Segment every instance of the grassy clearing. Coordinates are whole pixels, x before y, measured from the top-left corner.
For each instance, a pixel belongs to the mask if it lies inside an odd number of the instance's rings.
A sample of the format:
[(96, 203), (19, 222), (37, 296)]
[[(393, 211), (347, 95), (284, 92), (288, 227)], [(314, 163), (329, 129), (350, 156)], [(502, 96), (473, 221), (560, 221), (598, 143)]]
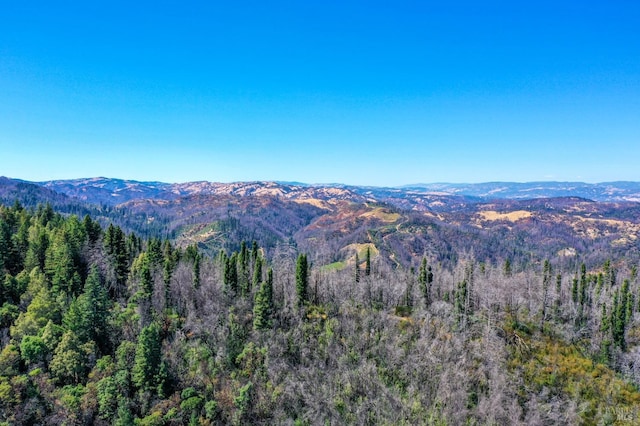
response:
[(531, 217), (532, 213), (528, 211), (522, 210), (518, 210), (513, 212), (505, 213), (501, 213), (494, 211), (482, 211), (478, 213), (484, 221), (493, 221), (504, 220), (508, 221), (513, 222)]
[(329, 264), (325, 265), (320, 268), (321, 270), (326, 272), (343, 270), (347, 265), (347, 263), (343, 261), (338, 261), (340, 262), (336, 262)]
[(372, 210), (362, 214), (361, 217), (372, 217), (388, 223), (393, 223), (397, 221), (401, 218), (401, 214), (389, 212), (387, 209), (380, 207), (376, 207)]
[(366, 251), (369, 247), (371, 257), (374, 258), (380, 253), (373, 243), (353, 243), (355, 244), (350, 244), (342, 248), (341, 251), (351, 253), (350, 259), (353, 258), (355, 253), (357, 252), (358, 256), (361, 261), (365, 261), (364, 260), (366, 256)]

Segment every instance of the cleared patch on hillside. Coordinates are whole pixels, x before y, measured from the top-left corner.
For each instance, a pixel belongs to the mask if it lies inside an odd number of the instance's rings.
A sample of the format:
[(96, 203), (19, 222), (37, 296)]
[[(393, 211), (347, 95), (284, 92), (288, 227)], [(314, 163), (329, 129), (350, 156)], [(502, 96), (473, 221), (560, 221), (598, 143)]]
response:
[(340, 261), (338, 262), (334, 262), (330, 264), (324, 265), (320, 267), (320, 270), (326, 272), (335, 271), (339, 271), (345, 269), (347, 265), (345, 261)]
[(372, 259), (379, 255), (379, 250), (371, 243), (353, 243), (355, 244), (350, 244), (339, 250), (345, 256), (344, 260), (335, 262), (321, 266), (321, 270), (326, 271), (338, 271), (354, 265), (355, 261), (355, 253), (357, 253), (361, 267), (364, 267), (366, 256), (366, 251), (368, 247), (370, 251), (370, 255)]
[(326, 201), (315, 198), (308, 198), (304, 199), (298, 199), (292, 200), (295, 202), (299, 204), (309, 204), (319, 208), (324, 209), (330, 210), (330, 203)]
[(391, 223), (398, 221), (401, 217), (401, 215), (397, 213), (393, 213), (388, 211), (388, 210), (381, 207), (376, 207), (369, 211), (368, 211), (360, 215), (360, 217), (373, 218), (379, 219), (384, 222)]
[(558, 251), (557, 255), (561, 257), (574, 257), (578, 254), (577, 253), (576, 249), (572, 247), (568, 247)]
[(221, 243), (223, 237), (219, 229), (219, 225), (215, 222), (213, 223), (197, 224), (185, 228), (177, 240), (178, 246), (184, 246), (195, 243), (207, 243), (217, 239)]
[(354, 253), (350, 260), (353, 261), (353, 256), (354, 258), (357, 251), (360, 262), (365, 260), (366, 255), (366, 251), (368, 247), (372, 258), (379, 254), (379, 252), (375, 245), (371, 243), (362, 243), (364, 244), (357, 243), (353, 243), (355, 244), (350, 244), (346, 246), (341, 249), (342, 252)]
[(515, 222), (519, 220), (527, 219), (533, 215), (531, 212), (523, 210), (518, 210), (506, 213), (502, 213), (495, 211), (489, 210), (491, 211), (482, 211), (478, 213), (484, 221), (506, 221)]
[(618, 234), (619, 238), (613, 244), (622, 245), (637, 240), (640, 233), (640, 224), (616, 219), (607, 219), (575, 216), (573, 217), (578, 220), (571, 223), (573, 230), (580, 235), (583, 235), (591, 239), (596, 239), (602, 237), (606, 237)]

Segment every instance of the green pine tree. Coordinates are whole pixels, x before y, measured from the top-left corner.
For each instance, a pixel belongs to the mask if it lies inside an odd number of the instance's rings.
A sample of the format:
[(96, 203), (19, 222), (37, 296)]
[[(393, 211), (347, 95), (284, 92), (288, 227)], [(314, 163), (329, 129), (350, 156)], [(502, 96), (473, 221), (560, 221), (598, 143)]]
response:
[(370, 248), (371, 247), (367, 246), (365, 257), (365, 276), (370, 276), (371, 272), (371, 257)]
[(238, 284), (237, 261), (237, 254), (233, 253), (230, 258), (225, 257), (224, 274), (224, 289), (226, 294), (232, 297), (236, 295), (238, 291)]
[(158, 384), (156, 379), (161, 363), (161, 341), (160, 328), (155, 322), (148, 326), (143, 328), (139, 336), (136, 348), (134, 365), (132, 372), (132, 381), (139, 389), (146, 390), (155, 390)]
[(304, 254), (300, 254), (297, 259), (296, 266), (296, 284), (297, 304), (299, 308), (303, 307), (308, 301), (308, 269), (307, 256)]
[(424, 302), (426, 307), (429, 307), (431, 303), (430, 287), (433, 277), (430, 268), (427, 264), (426, 258), (423, 258), (419, 269), (418, 280), (420, 291), (423, 297)]
[(265, 280), (260, 286), (260, 288), (256, 295), (253, 310), (253, 325), (254, 329), (259, 330), (265, 329), (269, 327), (272, 307), (271, 292), (268, 288), (269, 286)]

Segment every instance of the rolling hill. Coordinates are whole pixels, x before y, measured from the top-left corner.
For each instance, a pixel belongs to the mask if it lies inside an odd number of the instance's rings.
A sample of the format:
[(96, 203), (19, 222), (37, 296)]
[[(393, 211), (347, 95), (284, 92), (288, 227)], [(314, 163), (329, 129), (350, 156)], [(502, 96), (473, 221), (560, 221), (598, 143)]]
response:
[(517, 263), (538, 262), (552, 254), (571, 264), (577, 258), (596, 265), (609, 257), (640, 258), (640, 203), (634, 201), (640, 193), (640, 184), (631, 182), (595, 184), (547, 182), (538, 183), (437, 184), (390, 188), (262, 182), (213, 183), (205, 181), (175, 184), (100, 178), (54, 181), (35, 183), (2, 178), (0, 182), (0, 197), (7, 204), (16, 199), (29, 206), (47, 202), (75, 214), (91, 213), (104, 223), (111, 221), (143, 235), (156, 235), (173, 239), (180, 245), (196, 244), (205, 251), (214, 253), (221, 249), (236, 250), (238, 242), (255, 240), (272, 253), (285, 245), (316, 254), (315, 261), (324, 264), (342, 262), (354, 255), (353, 245), (371, 244), (390, 265), (415, 265), (424, 254), (444, 264), (453, 263), (461, 256), (473, 256), (483, 262), (496, 263), (508, 258)]

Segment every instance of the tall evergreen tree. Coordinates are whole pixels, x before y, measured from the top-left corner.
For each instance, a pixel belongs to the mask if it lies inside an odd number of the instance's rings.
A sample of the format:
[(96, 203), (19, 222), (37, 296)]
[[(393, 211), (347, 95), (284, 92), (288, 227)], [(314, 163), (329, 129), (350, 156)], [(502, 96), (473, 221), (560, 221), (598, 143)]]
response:
[[(108, 256), (109, 262), (113, 269), (115, 277), (115, 285), (110, 291), (113, 296), (118, 297), (125, 293), (124, 292), (129, 271), (129, 251), (136, 248), (128, 249), (125, 235), (121, 228), (110, 224), (105, 233), (104, 238), (104, 242), (105, 250)], [(138, 252), (132, 250), (132, 254)]]
[(200, 267), (201, 263), (201, 258), (200, 254), (197, 254), (194, 261), (193, 266), (193, 284), (194, 288), (198, 289), (200, 287), (201, 279), (200, 275), (201, 275)]
[(371, 272), (371, 257), (370, 248), (371, 247), (367, 246), (365, 257), (365, 271), (364, 269), (365, 276), (370, 276)]
[(139, 288), (142, 293), (145, 297), (150, 297), (153, 292), (153, 279), (151, 267), (151, 263), (147, 253), (143, 251), (138, 257), (135, 263), (134, 262), (135, 267), (134, 271), (139, 281)]
[(259, 250), (257, 241), (254, 240), (252, 243), (251, 254), (251, 259), (254, 263), (257, 258), (258, 258), (259, 254)]
[(307, 303), (308, 299), (308, 267), (307, 258), (306, 254), (300, 254), (297, 259), (296, 266), (296, 283), (297, 303), (298, 307), (303, 307)]
[(228, 317), (228, 336), (226, 340), (227, 352), (227, 360), (230, 365), (235, 365), (238, 355), (241, 353), (244, 346), (247, 335), (246, 331), (232, 308), (231, 307)]
[(631, 309), (628, 308), (633, 302), (629, 288), (629, 280), (624, 280), (623, 284), (621, 289), (617, 289), (614, 294), (614, 298), (610, 322), (612, 334), (612, 339), (614, 344), (624, 351), (626, 348), (626, 343), (625, 332), (631, 317)]
[(427, 263), (426, 258), (423, 258), (421, 265), (419, 269), (419, 274), (418, 279), (420, 290), (422, 294), (424, 302), (426, 307), (430, 306), (431, 302), (431, 284), (433, 280), (433, 274), (431, 270), (431, 266), (428, 266)]
[(12, 235), (11, 229), (8, 223), (0, 217), (0, 271), (8, 271), (11, 267), (11, 253), (13, 248)]
[(512, 273), (512, 267), (510, 259), (506, 258), (503, 265), (503, 272), (505, 277), (511, 277)]
[(88, 242), (92, 245), (96, 243), (99, 239), (102, 233), (102, 229), (100, 225), (97, 221), (93, 221), (87, 213), (83, 220), (83, 226), (85, 230), (87, 236)]
[(146, 390), (151, 390), (157, 387), (156, 379), (161, 363), (161, 341), (160, 328), (155, 322), (142, 329), (139, 336), (135, 354), (135, 359), (132, 374), (132, 381), (139, 389)]
[(74, 251), (71, 241), (67, 239), (65, 234), (62, 230), (58, 230), (54, 235), (52, 242), (47, 251), (45, 263), (45, 271), (52, 284), (53, 288), (57, 291), (63, 291), (70, 295), (77, 295), (81, 289), (81, 279), (74, 260)]
[(107, 292), (102, 282), (97, 268), (94, 265), (91, 269), (84, 286), (85, 312), (86, 322), (89, 326), (88, 335), (90, 339), (95, 341), (99, 348), (105, 352), (108, 347), (108, 328), (107, 328), (110, 304)]
[(25, 268), (29, 271), (36, 267), (40, 269), (43, 273), (45, 270), (45, 266), (47, 249), (49, 246), (49, 233), (45, 227), (44, 227), (37, 222), (29, 229), (29, 239), (27, 252), (25, 262)]
[(238, 284), (237, 261), (237, 254), (233, 253), (229, 258), (225, 257), (224, 276), (224, 287), (225, 293), (233, 297), (237, 294), (238, 290)]
[(259, 290), (256, 294), (253, 310), (253, 323), (254, 329), (259, 330), (264, 329), (269, 327), (271, 318), (273, 301), (272, 300), (272, 289), (270, 280), (261, 283)]

